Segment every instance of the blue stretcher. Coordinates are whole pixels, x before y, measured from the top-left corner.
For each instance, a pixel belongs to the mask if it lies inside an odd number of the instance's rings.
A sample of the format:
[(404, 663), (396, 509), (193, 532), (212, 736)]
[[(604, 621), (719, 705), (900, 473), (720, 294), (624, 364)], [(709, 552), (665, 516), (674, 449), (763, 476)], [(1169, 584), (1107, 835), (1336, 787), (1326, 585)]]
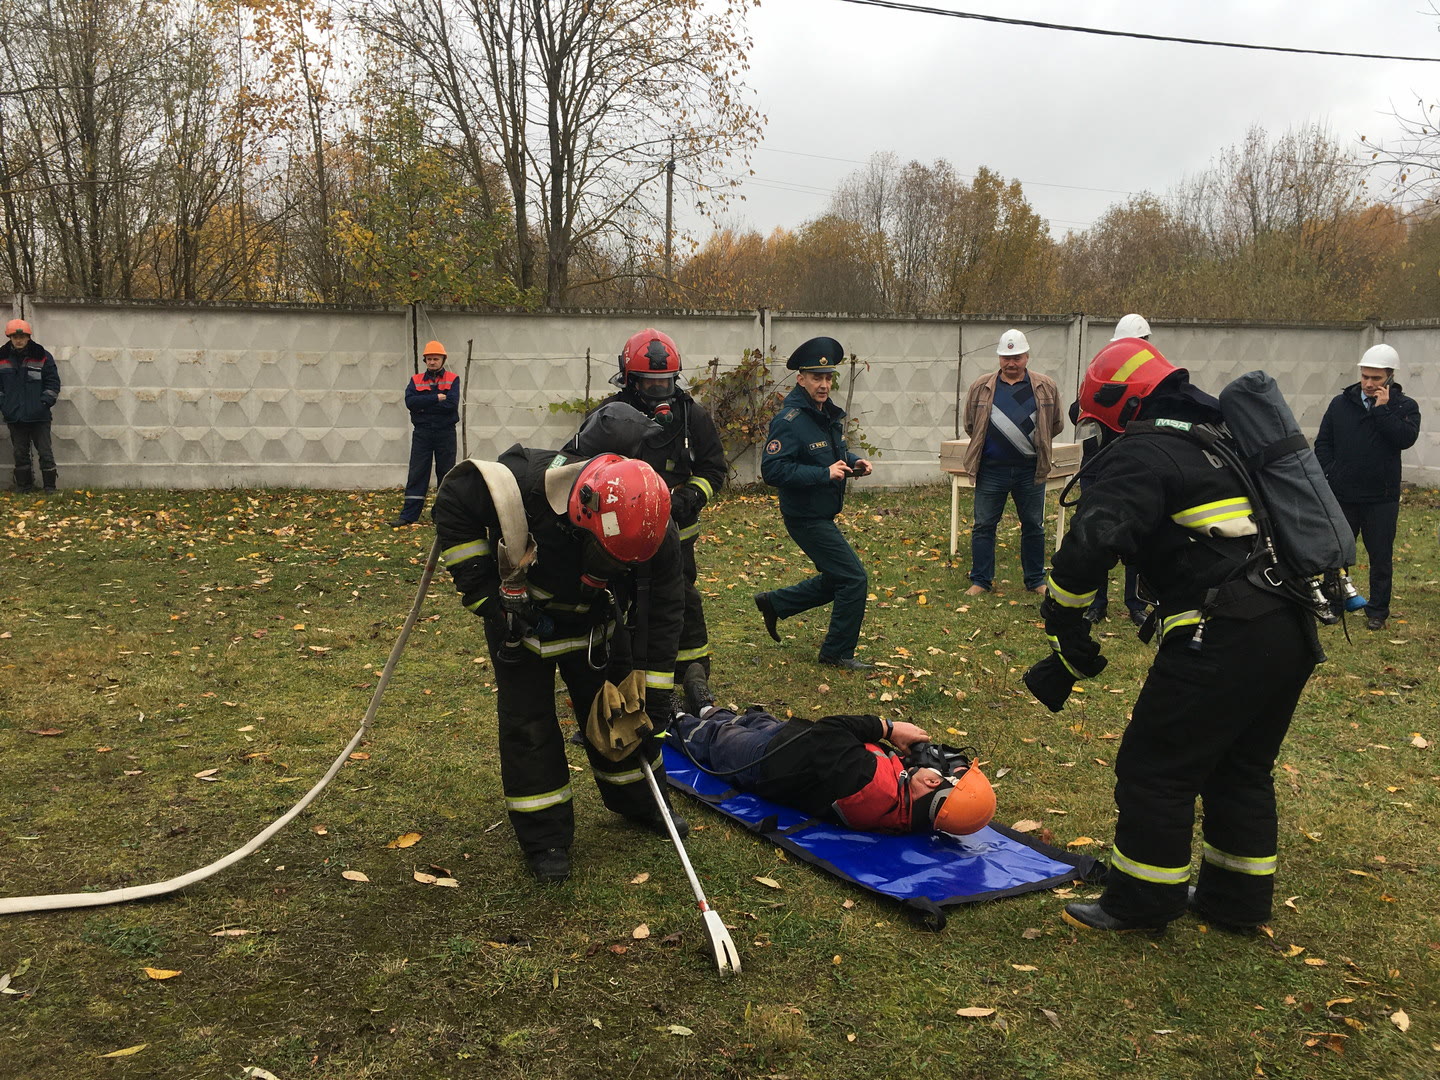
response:
[(1073, 855), (996, 824), (963, 838), (937, 834), (900, 836), (856, 831), (808, 816), (799, 811), (735, 789), (726, 779), (707, 774), (669, 744), (663, 746), (666, 775), (669, 785), (701, 801), (798, 858), (875, 893), (901, 901), (931, 930), (944, 929), (946, 907), (1049, 889), (1080, 879), (1094, 879), (1100, 866), (1092, 856)]

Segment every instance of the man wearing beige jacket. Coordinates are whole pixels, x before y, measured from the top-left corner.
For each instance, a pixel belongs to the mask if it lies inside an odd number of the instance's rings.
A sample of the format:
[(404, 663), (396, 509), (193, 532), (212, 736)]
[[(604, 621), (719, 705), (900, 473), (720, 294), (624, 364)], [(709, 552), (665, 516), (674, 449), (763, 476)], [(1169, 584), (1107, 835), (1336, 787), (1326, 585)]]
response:
[(998, 344), (999, 369), (975, 381), (969, 388), (962, 423), (970, 440), (964, 460), (965, 471), (975, 479), (971, 582), (967, 595), (975, 596), (992, 590), (995, 574), (995, 536), (1008, 497), (1013, 499), (1021, 524), (1021, 566), (1026, 590), (1043, 594), (1045, 587), (1045, 543), (1044, 520), (1045, 482), (1050, 470), (1052, 441), (1065, 427), (1055, 382), (1043, 374), (1028, 372), (1029, 346), (1023, 331), (1011, 328), (1002, 335)]

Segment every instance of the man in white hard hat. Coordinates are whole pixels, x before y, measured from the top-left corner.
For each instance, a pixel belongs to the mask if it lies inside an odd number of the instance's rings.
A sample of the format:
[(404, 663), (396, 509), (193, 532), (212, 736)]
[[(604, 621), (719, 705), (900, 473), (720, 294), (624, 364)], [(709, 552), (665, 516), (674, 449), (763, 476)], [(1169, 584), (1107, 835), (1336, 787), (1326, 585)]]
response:
[(1331, 401), (1324, 417), (1313, 449), (1357, 539), (1362, 540), (1370, 560), (1369, 593), (1366, 605), (1367, 627), (1374, 632), (1383, 628), (1389, 616), (1392, 584), (1392, 556), (1398, 518), (1401, 472), (1401, 452), (1417, 442), (1421, 414), (1414, 400), (1403, 394), (1393, 375), (1400, 359), (1396, 349), (1385, 343), (1369, 348), (1358, 362), (1360, 381), (1347, 387)]
[(995, 536), (1008, 497), (1013, 499), (1021, 524), (1021, 564), (1026, 590), (1044, 594), (1046, 556), (1044, 526), (1045, 483), (1050, 470), (1052, 439), (1064, 429), (1064, 419), (1055, 382), (1044, 375), (1028, 371), (1030, 347), (1024, 333), (1012, 327), (1002, 334), (997, 346), (998, 370), (978, 379), (970, 386), (962, 420), (970, 439), (962, 467), (975, 481), (971, 582), (967, 595), (979, 595), (993, 589), (995, 570)]

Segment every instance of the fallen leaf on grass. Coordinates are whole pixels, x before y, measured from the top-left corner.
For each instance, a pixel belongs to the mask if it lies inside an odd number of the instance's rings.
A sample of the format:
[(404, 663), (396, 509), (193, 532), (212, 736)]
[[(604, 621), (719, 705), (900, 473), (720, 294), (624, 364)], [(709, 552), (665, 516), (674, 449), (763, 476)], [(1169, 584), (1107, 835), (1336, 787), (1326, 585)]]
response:
[(328, 835), (328, 828), (323, 825), (312, 826), (312, 832), (319, 836), (323, 836)]
[(228, 928), (210, 932), (209, 936), (224, 937), (238, 937), (258, 933), (259, 931), (250, 929), (232, 928)]
[(353, 870), (345, 870), (341, 875), (344, 879), (355, 882), (369, 882), (370, 880), (367, 875), (362, 872)]
[(192, 775), (197, 779), (206, 779), (215, 775), (220, 770), (217, 768), (210, 768), (212, 769), (203, 770)]
[(610, 945), (608, 950), (617, 955), (623, 955), (628, 951), (628, 947), (623, 945)]
[(1014, 970), (1024, 972), (1031, 972), (1036, 971), (1039, 969), (1035, 965), (1021, 964), (1013, 964), (1012, 962), (1011, 966)]
[(1289, 957), (1294, 957), (1299, 955), (1305, 951), (1305, 948), (1292, 943), (1288, 948), (1282, 951), (1282, 955)]
[(1347, 873), (1355, 876), (1370, 877), (1375, 876), (1366, 871), (1355, 869), (1348, 869)]
[(1422, 749), (1430, 748), (1431, 743), (1421, 735), (1415, 734), (1410, 741), (1410, 745)]
[(1038, 928), (1027, 928), (1021, 932), (1021, 937), (1026, 940), (1034, 940), (1039, 938), (1043, 935), (1043, 931)]
[(357, 752), (359, 751), (349, 754), (349, 760), (367, 760), (370, 758), (370, 754), (363, 752)]
[(1309, 966), (1313, 966), (1318, 967), (1327, 965), (1327, 961), (1320, 958), (1308, 957), (1304, 959), (1303, 963)]
[(1300, 897), (1296, 896), (1292, 896), (1284, 901), (1284, 906), (1289, 908), (1298, 912), (1298, 908), (1295, 904), (1294, 901)]
[(278, 1076), (267, 1070), (253, 1065), (242, 1070), (242, 1076), (249, 1080), (279, 1080)]
[(683, 941), (683, 933), (678, 931), (664, 937), (660, 941), (661, 946), (674, 947), (681, 945)]
[(649, 925), (641, 923), (632, 930), (631, 935), (632, 939), (637, 940), (644, 940), (649, 938), (651, 933)]
[(847, 910), (851, 909), (855, 907), (855, 901), (851, 899), (848, 899), (843, 902), (842, 907)]
[(1061, 1026), (1059, 1021), (1058, 1014), (1053, 1011), (1042, 1008), (1038, 1011), (1058, 1030)]
[(669, 1035), (676, 1036), (690, 1036), (694, 1034), (693, 1030), (682, 1025), (676, 1024), (671, 1024), (665, 1030)]
[(1410, 1024), (1410, 1019), (1406, 1013), (1402, 1010), (1397, 1010), (1389, 1016), (1390, 1022), (1403, 1032), (1408, 1031)]
[(102, 1058), (115, 1058), (129, 1056), (136, 1054), (144, 1050), (149, 1044), (143, 1043), (101, 1055)]
[(650, 877), (649, 872), (641, 872), (631, 879), (629, 883), (632, 884), (642, 884), (648, 881)]
[(1041, 828), (1041, 822), (1029, 819), (1023, 819), (1014, 823), (1011, 827), (1013, 831), (1020, 833), (1027, 833)]
[(780, 890), (782, 887), (778, 882), (771, 878), (767, 877), (754, 877), (754, 880), (767, 887), (773, 889)]
[(418, 843), (422, 838), (422, 834), (415, 832), (408, 832), (387, 843), (386, 847), (389, 849), (402, 849), (411, 847)]
[(150, 979), (158, 981), (170, 979), (180, 975), (183, 971), (177, 970), (158, 969), (156, 968), (146, 967), (142, 969)]
[(1067, 843), (1067, 847), (1071, 848), (1085, 846), (1090, 846), (1098, 843), (1095, 839), (1088, 836), (1081, 836)]
[(966, 1007), (956, 1010), (955, 1015), (970, 1018), (985, 1018), (994, 1015), (995, 1011), (993, 1008), (975, 1007)]
[(50, 737), (64, 735), (63, 729), (53, 728), (47, 728), (45, 729), (26, 729), (28, 734), (44, 737)]

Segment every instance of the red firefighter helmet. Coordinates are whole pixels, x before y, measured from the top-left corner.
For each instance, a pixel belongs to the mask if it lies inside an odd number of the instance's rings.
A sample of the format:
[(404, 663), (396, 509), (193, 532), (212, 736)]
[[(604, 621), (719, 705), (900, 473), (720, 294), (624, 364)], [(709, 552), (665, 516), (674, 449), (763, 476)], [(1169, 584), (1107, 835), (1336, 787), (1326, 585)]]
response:
[(587, 463), (572, 486), (568, 502), (568, 517), (574, 525), (591, 533), (604, 551), (619, 562), (634, 563), (646, 561), (657, 552), (663, 541), (670, 518), (670, 494), (667, 486), (651, 466), (642, 461), (604, 453)]
[(1150, 342), (1137, 338), (1122, 338), (1108, 344), (1097, 353), (1087, 369), (1080, 389), (1078, 421), (1093, 420), (1116, 432), (1122, 431), (1128, 421), (1134, 418), (1144, 400), (1171, 374), (1185, 369), (1175, 368)]
[(659, 401), (667, 400), (673, 396), (681, 366), (681, 358), (678, 348), (669, 336), (653, 328), (647, 328), (631, 336), (626, 342), (619, 359), (620, 370), (616, 382), (620, 385), (633, 381), (645, 397)]
[(970, 835), (987, 826), (993, 818), (996, 808), (996, 798), (993, 788), (978, 766), (972, 764), (963, 774), (955, 779), (952, 786), (933, 814), (932, 825), (935, 830), (957, 835)]

